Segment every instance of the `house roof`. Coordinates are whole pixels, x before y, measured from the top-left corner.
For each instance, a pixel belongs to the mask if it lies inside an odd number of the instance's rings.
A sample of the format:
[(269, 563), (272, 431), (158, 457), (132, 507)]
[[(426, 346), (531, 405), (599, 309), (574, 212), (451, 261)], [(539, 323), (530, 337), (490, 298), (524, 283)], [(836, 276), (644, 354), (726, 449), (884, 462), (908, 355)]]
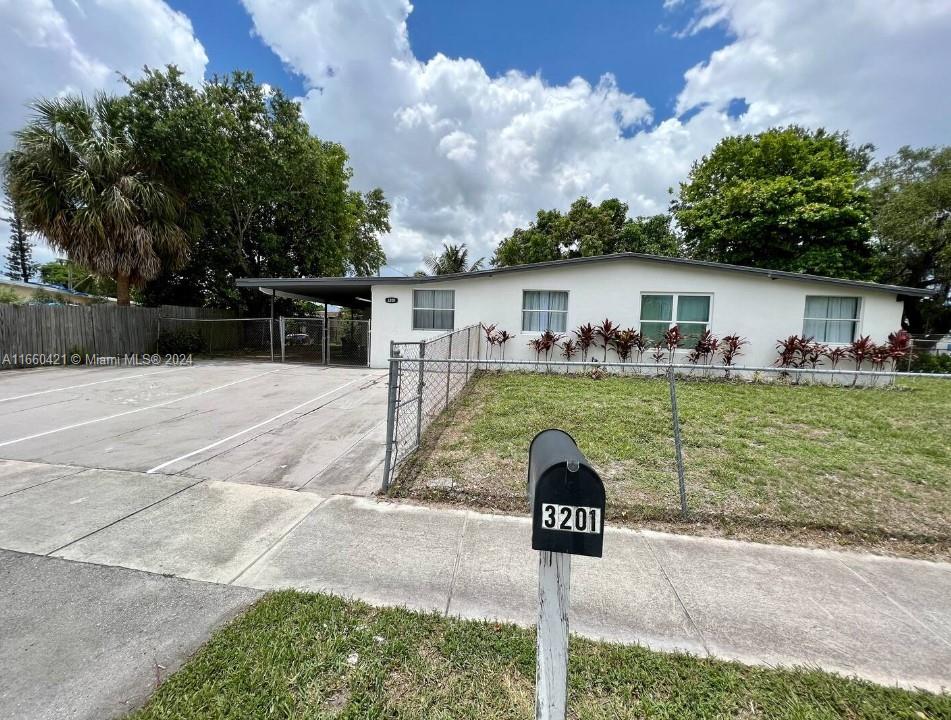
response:
[(822, 283), (915, 297), (928, 297), (934, 294), (931, 290), (783, 271), (688, 259), (627, 252), (608, 255), (566, 259), (494, 268), (471, 272), (419, 277), (335, 277), (299, 278), (238, 278), (237, 287), (253, 288), (257, 287), (267, 292), (286, 293), (342, 305), (369, 304), (370, 290), (373, 285), (418, 285), (430, 283), (472, 279), (509, 273), (526, 272), (564, 266), (630, 260), (651, 263), (694, 266), (718, 271), (747, 273), (777, 279)]

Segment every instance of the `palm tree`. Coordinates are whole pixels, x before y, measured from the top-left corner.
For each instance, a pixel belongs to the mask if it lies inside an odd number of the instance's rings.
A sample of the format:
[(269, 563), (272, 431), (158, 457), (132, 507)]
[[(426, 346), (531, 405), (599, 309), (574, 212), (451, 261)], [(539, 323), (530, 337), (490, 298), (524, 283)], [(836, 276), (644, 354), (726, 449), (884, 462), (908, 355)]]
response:
[(433, 275), (441, 275), (471, 272), (483, 269), (484, 257), (480, 257), (469, 265), (468, 258), (468, 250), (464, 243), (459, 245), (444, 243), (442, 253), (435, 253), (426, 260), (426, 264)]
[(162, 269), (179, 269), (187, 257), (187, 241), (181, 222), (183, 204), (180, 198), (146, 169), (137, 156), (134, 143), (122, 121), (121, 99), (97, 94), (92, 105), (80, 97), (45, 99), (32, 104), (34, 116), (27, 126), (15, 134), (16, 145), (7, 158), (6, 167), (11, 196), (20, 210), (27, 230), (43, 233), (51, 246), (94, 273), (116, 279), (118, 305), (129, 305), (131, 288), (157, 276)]

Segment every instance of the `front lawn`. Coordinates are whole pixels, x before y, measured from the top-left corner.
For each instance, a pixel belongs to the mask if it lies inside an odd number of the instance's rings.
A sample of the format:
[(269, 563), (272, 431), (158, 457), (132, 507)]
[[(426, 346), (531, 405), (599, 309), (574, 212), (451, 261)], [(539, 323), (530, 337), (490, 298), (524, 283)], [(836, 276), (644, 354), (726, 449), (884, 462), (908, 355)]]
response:
[(421, 451), (406, 462), (392, 491), (393, 496), (464, 504), (501, 511), (525, 512), (525, 481), (528, 443), (537, 431), (556, 426), (570, 432), (605, 481), (608, 501), (607, 518), (617, 523), (774, 542), (828, 546), (856, 546), (880, 552), (948, 559), (951, 555), (951, 381), (915, 379), (888, 389), (859, 389), (806, 385), (794, 386), (704, 381), (677, 381), (690, 516), (680, 518), (667, 382), (663, 380), (614, 376), (602, 380), (553, 374), (491, 373), (478, 376), (469, 389), (428, 431)]
[[(162, 686), (132, 720), (347, 718), (398, 718), (435, 720), (453, 718), (533, 718), (535, 655), (535, 631), (504, 624), (463, 621), (393, 609), (380, 609), (327, 596), (287, 591), (269, 595), (218, 634)], [(571, 638), (569, 716), (574, 718), (647, 719), (717, 718), (931, 720), (951, 717), (951, 696), (907, 692), (811, 670), (770, 669)]]

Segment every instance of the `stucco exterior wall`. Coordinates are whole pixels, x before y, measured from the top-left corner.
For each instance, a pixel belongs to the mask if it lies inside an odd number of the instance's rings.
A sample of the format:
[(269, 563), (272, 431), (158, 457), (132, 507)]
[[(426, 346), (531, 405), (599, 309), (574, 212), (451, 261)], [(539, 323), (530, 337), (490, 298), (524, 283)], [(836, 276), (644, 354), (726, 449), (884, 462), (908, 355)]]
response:
[[(522, 290), (555, 290), (568, 292), (567, 328), (569, 332), (585, 322), (596, 324), (606, 317), (624, 327), (640, 328), (641, 294), (703, 293), (712, 295), (710, 329), (718, 336), (737, 333), (751, 341), (736, 363), (744, 365), (772, 365), (776, 357), (776, 339), (802, 333), (806, 295), (861, 297), (858, 335), (871, 335), (876, 342), (884, 341), (889, 333), (900, 328), (903, 306), (894, 293), (782, 278), (775, 279), (746, 273), (644, 261), (628, 260), (557, 267), (417, 285), (399, 284), (373, 286), (371, 361), (372, 367), (386, 367), (390, 341), (424, 340), (442, 335), (445, 331), (419, 331), (412, 328), (412, 289), (455, 289), (455, 325), (457, 329), (475, 323), (493, 324), (516, 335), (506, 346), (506, 359), (534, 360), (534, 354), (527, 344), (539, 332), (521, 332)], [(398, 299), (396, 303), (385, 303), (387, 297)]]

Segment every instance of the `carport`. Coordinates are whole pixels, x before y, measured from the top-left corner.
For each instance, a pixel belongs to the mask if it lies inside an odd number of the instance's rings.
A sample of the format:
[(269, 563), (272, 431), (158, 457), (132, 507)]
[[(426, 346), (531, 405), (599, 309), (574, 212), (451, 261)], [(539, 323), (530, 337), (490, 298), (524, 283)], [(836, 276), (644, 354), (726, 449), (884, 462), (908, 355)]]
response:
[[(329, 310), (328, 305), (360, 311), (368, 311), (372, 304), (370, 298), (372, 278), (350, 278), (239, 278), (236, 282), (237, 287), (257, 289), (271, 298), (271, 320), (278, 323), (280, 342), (280, 356), (283, 361), (306, 361), (332, 365), (346, 365), (369, 366), (371, 323), (369, 319), (344, 318), (338, 313)], [(323, 317), (274, 317), (274, 298), (283, 298), (323, 303)]]

